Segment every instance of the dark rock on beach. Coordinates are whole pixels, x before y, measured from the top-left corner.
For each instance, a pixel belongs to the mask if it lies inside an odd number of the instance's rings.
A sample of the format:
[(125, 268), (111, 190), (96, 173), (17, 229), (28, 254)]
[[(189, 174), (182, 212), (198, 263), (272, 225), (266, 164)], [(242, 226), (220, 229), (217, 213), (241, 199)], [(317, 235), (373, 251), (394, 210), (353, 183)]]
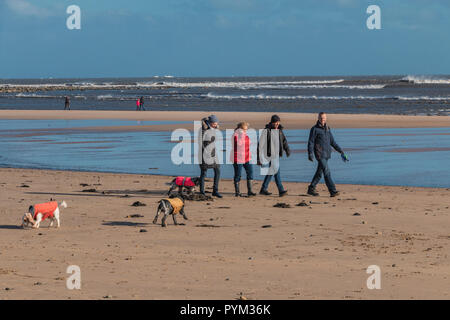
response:
[(290, 204), (282, 203), (278, 203), (276, 204), (272, 207), (283, 208), (291, 208), (291, 205)]
[(302, 200), (301, 202), (296, 205), (296, 206), (300, 206), (303, 207), (310, 206), (304, 201), (306, 200)]

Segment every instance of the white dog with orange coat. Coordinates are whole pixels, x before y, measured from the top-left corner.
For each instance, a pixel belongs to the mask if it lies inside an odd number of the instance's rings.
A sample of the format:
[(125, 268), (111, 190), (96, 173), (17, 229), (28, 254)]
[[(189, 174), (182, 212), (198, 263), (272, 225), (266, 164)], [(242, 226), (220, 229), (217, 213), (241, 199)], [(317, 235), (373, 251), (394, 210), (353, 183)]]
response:
[(67, 208), (67, 203), (63, 200), (59, 205), (56, 201), (52, 201), (46, 203), (36, 204), (29, 207), (29, 212), (25, 213), (22, 219), (22, 228), (31, 224), (33, 228), (39, 228), (41, 222), (48, 218), (51, 219), (51, 222), (49, 226), (50, 228), (56, 220), (57, 224), (57, 227), (60, 228), (60, 211), (59, 207), (63, 208)]

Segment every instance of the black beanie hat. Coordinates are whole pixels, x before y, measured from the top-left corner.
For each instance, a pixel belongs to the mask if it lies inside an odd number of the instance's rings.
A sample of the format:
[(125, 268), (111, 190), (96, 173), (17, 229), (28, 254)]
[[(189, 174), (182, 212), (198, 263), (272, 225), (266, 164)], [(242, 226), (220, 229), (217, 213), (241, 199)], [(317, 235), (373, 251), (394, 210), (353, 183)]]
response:
[(272, 115), (271, 119), (271, 123), (273, 123), (277, 122), (281, 120), (279, 116), (275, 114), (276, 115)]

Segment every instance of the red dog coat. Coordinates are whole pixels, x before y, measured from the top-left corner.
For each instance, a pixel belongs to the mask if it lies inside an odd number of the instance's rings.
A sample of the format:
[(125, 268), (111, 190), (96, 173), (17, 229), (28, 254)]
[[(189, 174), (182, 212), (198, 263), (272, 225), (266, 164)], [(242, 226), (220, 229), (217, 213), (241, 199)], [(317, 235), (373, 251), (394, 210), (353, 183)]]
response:
[(176, 178), (175, 183), (177, 186), (194, 187), (195, 187), (195, 185), (192, 181), (190, 177), (186, 177), (180, 176)]
[(51, 202), (50, 202), (39, 204), (34, 205), (34, 214), (33, 219), (37, 220), (37, 214), (41, 213), (42, 215), (42, 221), (48, 218), (48, 217), (53, 218), (54, 211), (58, 208), (58, 203), (55, 201)]

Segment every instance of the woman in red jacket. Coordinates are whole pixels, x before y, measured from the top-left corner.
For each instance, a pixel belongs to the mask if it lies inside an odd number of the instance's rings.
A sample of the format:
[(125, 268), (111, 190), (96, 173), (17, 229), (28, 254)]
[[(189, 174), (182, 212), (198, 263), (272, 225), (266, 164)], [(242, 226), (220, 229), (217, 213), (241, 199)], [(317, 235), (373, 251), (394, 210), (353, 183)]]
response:
[(252, 165), (250, 162), (251, 158), (250, 149), (250, 140), (247, 134), (249, 124), (245, 122), (240, 122), (237, 126), (234, 133), (232, 137), (233, 145), (233, 158), (234, 176), (235, 196), (237, 197), (241, 196), (239, 188), (241, 177), (241, 172), (243, 167), (246, 170), (248, 197), (257, 195), (252, 191), (253, 170)]

